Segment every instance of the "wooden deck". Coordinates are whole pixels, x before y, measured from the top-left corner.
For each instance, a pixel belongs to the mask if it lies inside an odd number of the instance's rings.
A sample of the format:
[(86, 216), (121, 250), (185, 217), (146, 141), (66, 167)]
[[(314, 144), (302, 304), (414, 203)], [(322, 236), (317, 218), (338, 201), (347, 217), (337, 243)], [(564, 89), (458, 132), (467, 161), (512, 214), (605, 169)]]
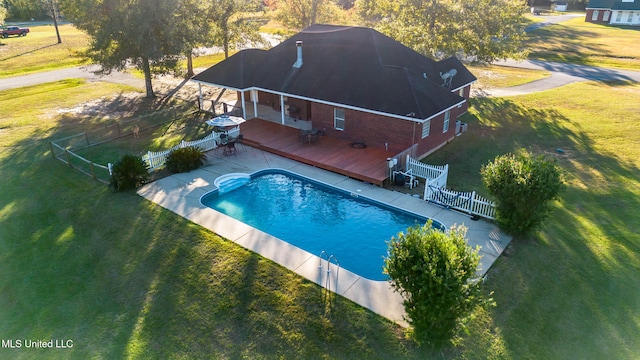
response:
[(300, 142), (298, 138), (298, 129), (274, 123), (254, 117), (241, 125), (241, 131), (246, 145), (283, 156), (291, 159), (360, 180), (381, 186), (387, 177), (387, 171), (388, 167), (386, 159), (393, 155), (383, 149), (369, 147), (362, 149), (352, 148), (349, 142), (321, 135), (318, 142), (311, 144)]

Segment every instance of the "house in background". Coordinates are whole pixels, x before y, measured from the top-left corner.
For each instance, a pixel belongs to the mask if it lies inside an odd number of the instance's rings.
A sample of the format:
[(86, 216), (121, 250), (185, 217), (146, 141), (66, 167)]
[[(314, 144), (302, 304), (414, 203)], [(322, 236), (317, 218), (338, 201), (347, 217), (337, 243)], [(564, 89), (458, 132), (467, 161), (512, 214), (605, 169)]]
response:
[(586, 14), (585, 21), (589, 22), (616, 25), (640, 25), (640, 0), (590, 0), (586, 7)]
[(269, 50), (246, 49), (194, 76), (192, 80), (200, 84), (235, 90), (245, 118), (261, 117), (260, 108), (268, 107), (281, 113), (281, 124), (286, 126), (290, 117), (310, 122), (310, 127), (320, 129), (327, 136), (389, 149), (399, 152), (414, 146), (414, 156), (419, 157), (434, 151), (455, 137), (457, 117), (467, 111), (470, 86), (477, 79), (455, 58), (436, 61), (423, 56), (375, 30), (367, 28), (326, 25), (313, 25)]

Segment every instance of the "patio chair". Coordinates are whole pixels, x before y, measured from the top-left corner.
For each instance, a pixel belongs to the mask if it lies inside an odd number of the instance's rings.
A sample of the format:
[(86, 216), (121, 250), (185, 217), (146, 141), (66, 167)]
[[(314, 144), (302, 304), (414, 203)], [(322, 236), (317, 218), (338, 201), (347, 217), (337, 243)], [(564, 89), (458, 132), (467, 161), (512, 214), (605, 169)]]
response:
[(235, 141), (228, 141), (225, 145), (223, 154), (228, 156), (230, 155), (234, 155), (236, 154)]

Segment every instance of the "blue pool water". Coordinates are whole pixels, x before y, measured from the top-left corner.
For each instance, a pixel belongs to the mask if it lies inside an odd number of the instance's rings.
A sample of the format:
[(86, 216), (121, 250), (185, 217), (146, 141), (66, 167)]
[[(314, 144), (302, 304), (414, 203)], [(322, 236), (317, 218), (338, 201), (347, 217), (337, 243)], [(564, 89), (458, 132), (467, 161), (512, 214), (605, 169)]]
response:
[[(400, 210), (282, 170), (264, 170), (252, 175), (247, 184), (228, 192), (220, 193), (216, 190), (203, 196), (202, 203), (207, 206), (290, 243), (315, 255), (319, 255), (323, 251), (336, 257), (342, 267), (371, 280), (387, 280), (387, 276), (382, 273), (383, 260), (387, 253), (387, 241), (399, 233), (416, 224), (423, 225), (428, 219), (415, 214)], [(441, 227), (440, 223), (434, 222), (434, 227)]]

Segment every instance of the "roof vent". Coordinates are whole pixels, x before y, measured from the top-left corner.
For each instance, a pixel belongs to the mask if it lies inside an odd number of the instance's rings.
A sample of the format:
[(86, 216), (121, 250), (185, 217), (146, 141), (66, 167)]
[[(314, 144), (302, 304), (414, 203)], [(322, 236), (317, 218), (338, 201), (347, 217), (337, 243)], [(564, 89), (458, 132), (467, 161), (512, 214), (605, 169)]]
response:
[(301, 68), (302, 64), (303, 64), (302, 53), (303, 41), (296, 41), (297, 59), (295, 63), (293, 65), (294, 68)]

